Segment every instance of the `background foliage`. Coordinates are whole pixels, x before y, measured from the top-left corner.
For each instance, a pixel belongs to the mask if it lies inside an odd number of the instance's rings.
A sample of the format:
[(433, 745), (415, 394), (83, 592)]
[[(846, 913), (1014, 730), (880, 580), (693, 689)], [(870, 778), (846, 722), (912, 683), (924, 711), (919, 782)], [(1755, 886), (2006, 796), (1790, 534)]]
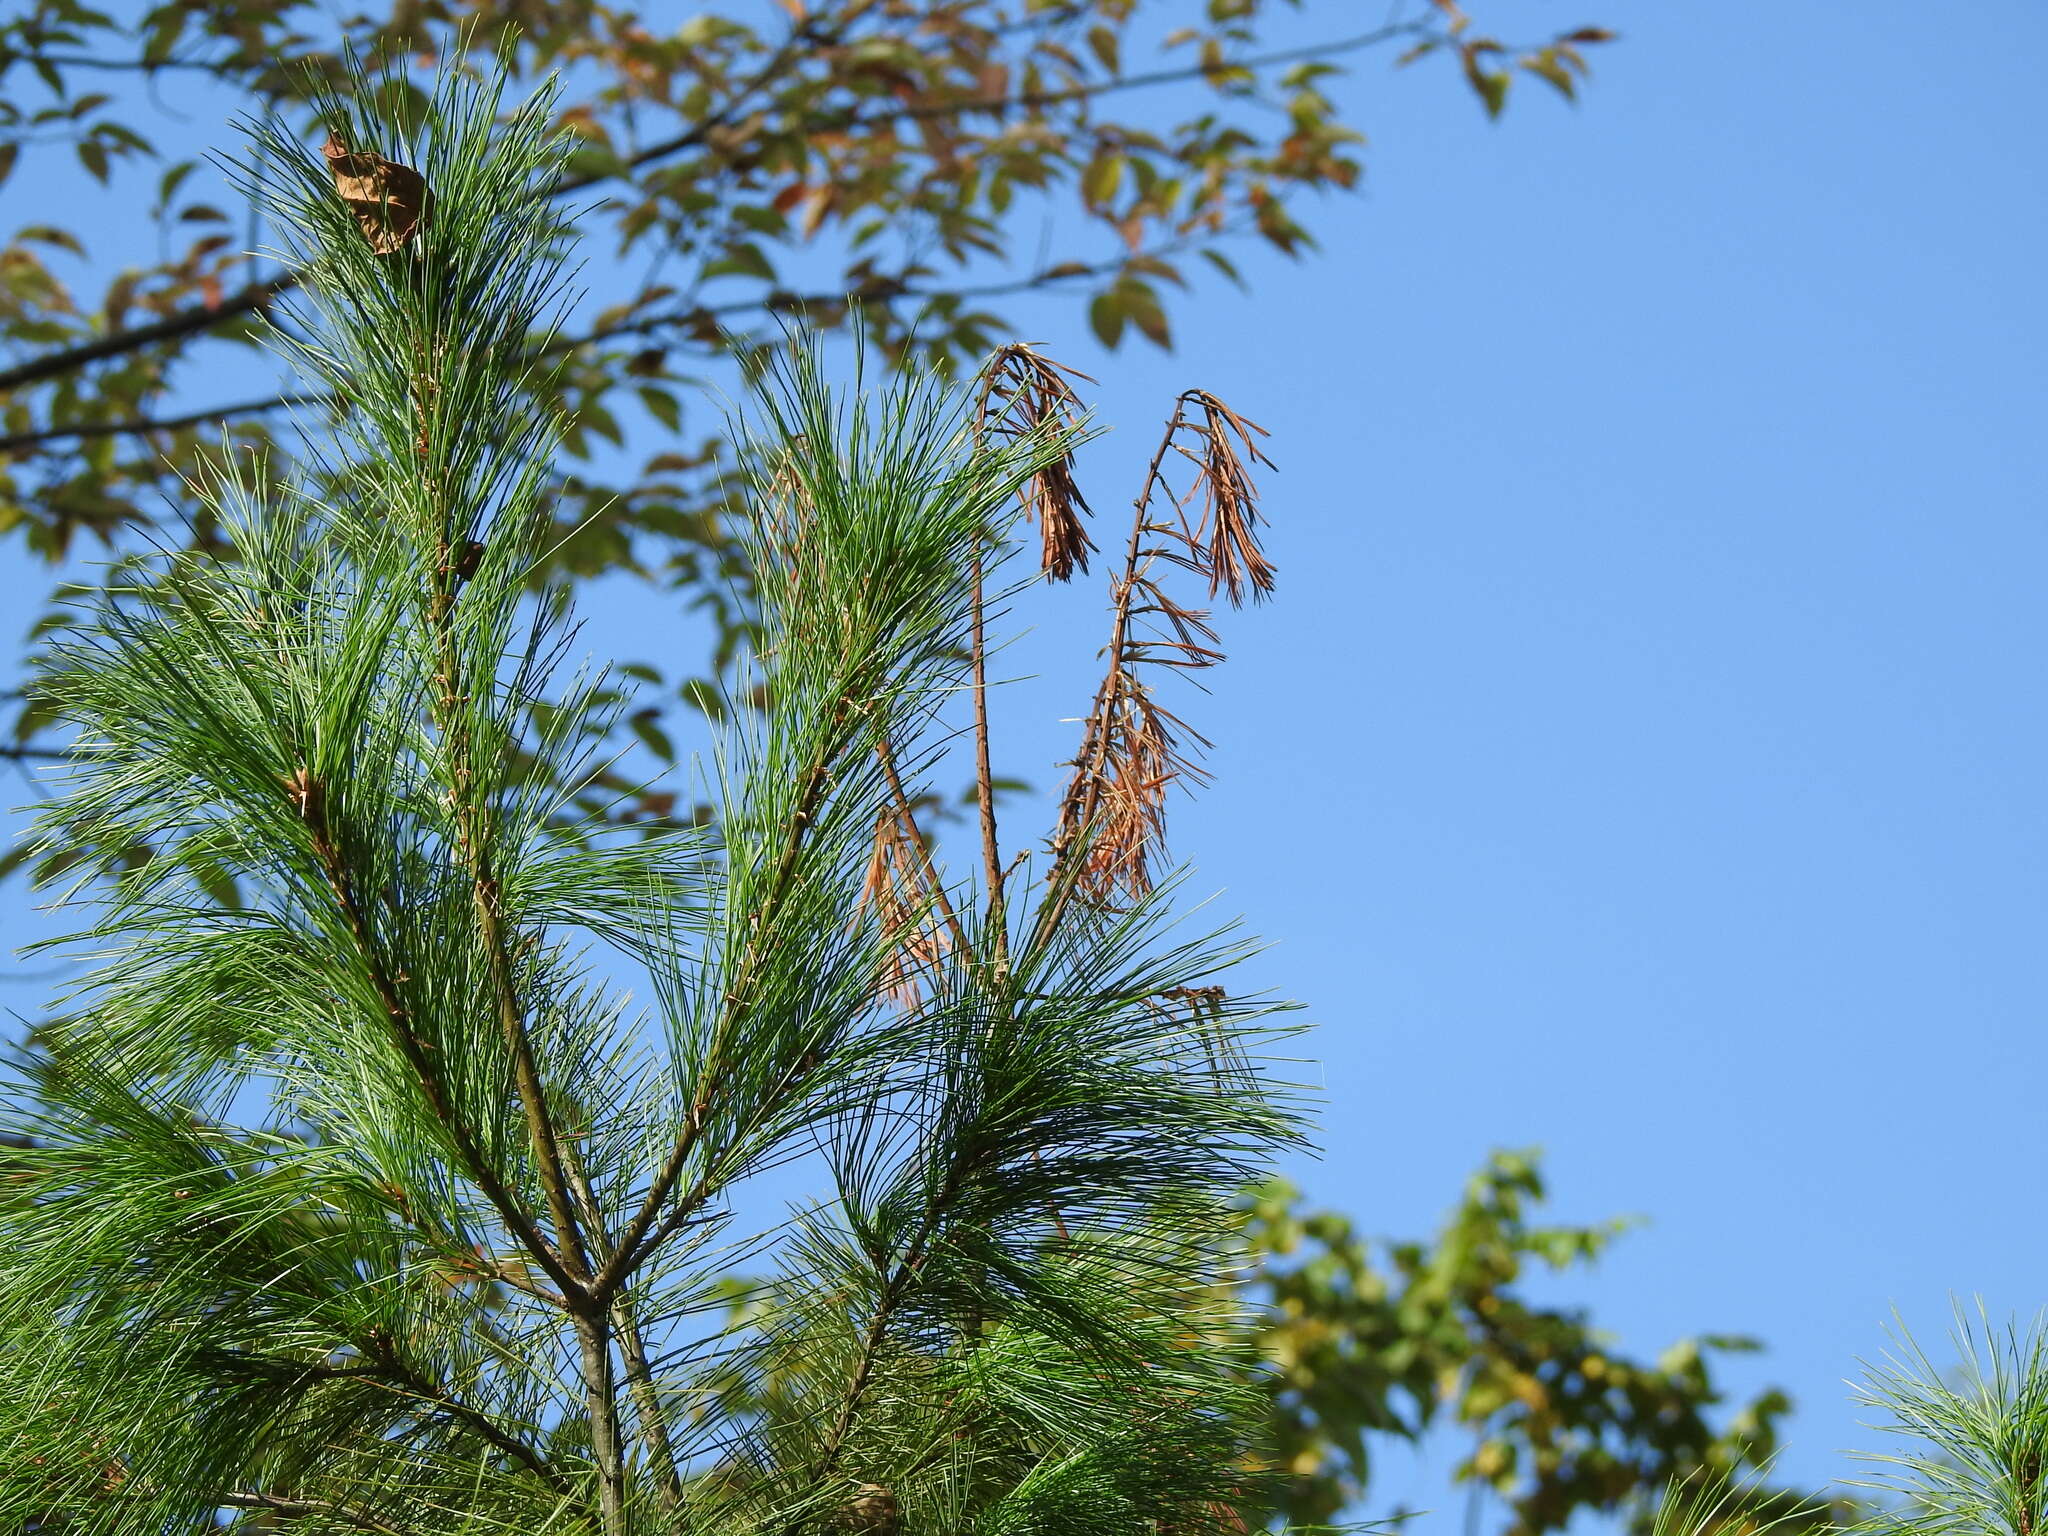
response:
[(1511, 1536), (1557, 1531), (1589, 1513), (1621, 1513), (1640, 1523), (1655, 1517), (1655, 1492), (1677, 1479), (1738, 1488), (1729, 1512), (1803, 1511), (1800, 1524), (1820, 1524), (1827, 1511), (1762, 1484), (1789, 1401), (1775, 1389), (1732, 1406), (1714, 1380), (1714, 1355), (1757, 1350), (1755, 1340), (1718, 1334), (1676, 1341), (1653, 1361), (1629, 1356), (1578, 1310), (1540, 1305), (1528, 1295), (1527, 1270), (1559, 1272), (1591, 1264), (1630, 1223), (1618, 1220), (1595, 1226), (1543, 1225), (1534, 1219), (1546, 1190), (1533, 1152), (1500, 1152), (1474, 1176), (1433, 1241), (1374, 1243), (1337, 1212), (1307, 1210), (1285, 1181), (1261, 1187), (1250, 1198), (1254, 1291), (1267, 1301), (1262, 1346), (1287, 1512), (1298, 1521), (1330, 1521), (1368, 1492), (1375, 1440), (1417, 1442), (1436, 1428), (1472, 1442), (1452, 1477), (1500, 1498)]
[[(561, 561), (576, 574), (636, 570), (713, 611), (729, 638), (745, 618), (728, 515), (734, 460), (715, 426), (698, 425), (693, 383), (730, 346), (753, 347), (779, 317), (831, 328), (857, 307), (878, 344), (955, 365), (1009, 338), (1003, 301), (1031, 291), (1071, 293), (1110, 347), (1134, 335), (1165, 346), (1176, 296), (1199, 274), (1236, 281), (1231, 250), (1252, 240), (1298, 255), (1314, 247), (1303, 198), (1359, 186), (1363, 137), (1318, 84), (1362, 55), (1451, 62), (1488, 111), (1500, 112), (1516, 73), (1572, 95), (1603, 32), (1586, 26), (1524, 48), (1491, 36), (1453, 4), (1406, 4), (1362, 31), (1350, 7), (1308, 6), (1318, 34), (1308, 45), (1272, 46), (1276, 0), (1159, 4), (1107, 0), (791, 0), (770, 17), (701, 10), (678, 25), (654, 9), (588, 3), (477, 4), (416, 0), (354, 13), (337, 32), (314, 6), (282, 0), (158, 4), (128, 24), (71, 0), (38, 0), (0, 28), (0, 177), (22, 156), (62, 156), (127, 191), (149, 231), (127, 250), (89, 250), (59, 218), (39, 217), (0, 246), (0, 456), (0, 530), (33, 556), (58, 560), (85, 534), (118, 543), (137, 527), (176, 528), (171, 512), (200, 513), (182, 487), (197, 448), (227, 422), (235, 442), (290, 446), (278, 392), (236, 361), (291, 275), (246, 252), (262, 245), (256, 214), (220, 203), (196, 159), (159, 157), (147, 108), (160, 78), (192, 74), (303, 124), (308, 92), (334, 80), (346, 49), (432, 62), (451, 46), (528, 78), (559, 69), (567, 87), (559, 118), (580, 140), (557, 193), (608, 247), (615, 274), (561, 345), (572, 464), (555, 483)], [(251, 395), (227, 400), (194, 389), (198, 372), (249, 378)], [(618, 450), (644, 441), (654, 427), (659, 448), (636, 462)], [(81, 257), (98, 291), (74, 291)]]

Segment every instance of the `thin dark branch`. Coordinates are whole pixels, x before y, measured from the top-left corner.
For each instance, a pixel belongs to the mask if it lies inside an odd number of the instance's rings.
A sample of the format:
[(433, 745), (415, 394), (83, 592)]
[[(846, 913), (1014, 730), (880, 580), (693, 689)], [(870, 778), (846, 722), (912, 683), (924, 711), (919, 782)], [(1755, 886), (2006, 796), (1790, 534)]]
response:
[(85, 441), (157, 431), (170, 431), (308, 404), (324, 403), (332, 397), (323, 394), (290, 394), (201, 409), (177, 417), (159, 418), (140, 417), (46, 429), (0, 437), (0, 453), (13, 453), (55, 441), (72, 440)]
[(181, 310), (151, 325), (114, 331), (94, 341), (48, 353), (0, 373), (0, 392), (7, 392), (71, 372), (109, 358), (122, 355), (162, 341), (174, 340), (265, 308), (274, 297), (297, 285), (297, 277), (287, 274), (271, 280), (250, 284), (216, 304), (196, 306)]
[[(772, 292), (763, 297), (660, 314), (557, 340), (540, 353), (545, 356), (617, 339), (650, 334), (671, 326), (755, 312), (785, 312), (852, 301), (892, 302), (902, 299), (918, 300), (940, 296), (941, 291), (888, 284), (837, 294)], [(200, 410), (172, 418), (141, 417), (44, 429), (0, 437), (0, 454), (13, 453), (58, 441), (94, 439), (176, 429), (302, 405), (327, 403), (332, 397), (325, 394), (291, 394)], [(1019, 279), (943, 290), (944, 295), (965, 298), (997, 297), (1101, 275), (1125, 264), (1120, 260), (1083, 266), (1068, 264)]]
[(214, 61), (167, 59), (158, 60), (102, 58), (89, 55), (64, 55), (33, 53), (12, 53), (0, 63), (28, 62), (41, 63), (67, 68), (153, 73), (164, 70), (177, 70), (223, 74), (236, 66), (230, 61)]
[(381, 1536), (409, 1536), (405, 1528), (394, 1526), (366, 1513), (326, 1501), (258, 1492), (232, 1492), (210, 1496), (223, 1507), (271, 1513), (285, 1519), (314, 1518), (335, 1521)]

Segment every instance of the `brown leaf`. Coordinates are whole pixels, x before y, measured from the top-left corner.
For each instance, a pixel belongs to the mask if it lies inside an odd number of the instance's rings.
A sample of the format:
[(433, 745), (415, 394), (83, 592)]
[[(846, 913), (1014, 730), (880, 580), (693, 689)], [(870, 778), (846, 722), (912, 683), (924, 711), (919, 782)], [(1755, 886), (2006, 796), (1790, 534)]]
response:
[(856, 1487), (853, 1498), (844, 1508), (835, 1524), (843, 1531), (864, 1533), (868, 1536), (895, 1536), (901, 1527), (901, 1510), (897, 1497), (887, 1486), (863, 1482)]
[(392, 254), (404, 246), (431, 214), (433, 197), (422, 176), (411, 168), (373, 154), (352, 152), (338, 134), (331, 132), (322, 149), (340, 196), (349, 206), (373, 251), (380, 255)]

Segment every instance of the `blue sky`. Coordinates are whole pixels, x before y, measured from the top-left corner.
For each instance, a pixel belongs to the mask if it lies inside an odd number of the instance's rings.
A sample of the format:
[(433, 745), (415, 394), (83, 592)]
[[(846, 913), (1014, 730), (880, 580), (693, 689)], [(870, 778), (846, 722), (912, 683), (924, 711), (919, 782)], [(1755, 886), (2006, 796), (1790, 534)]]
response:
[[(1780, 1382), (1799, 1400), (1782, 1472), (1810, 1484), (1850, 1473), (1838, 1450), (1868, 1443), (1841, 1380), (1881, 1347), (1890, 1309), (1938, 1338), (1952, 1292), (2030, 1315), (2048, 1297), (2039, 1080), (2047, 1067), (2048, 731), (2038, 673), (2048, 651), (2044, 149), (2037, 104), (2048, 16), (2036, 3), (1654, 6), (1585, 0), (1583, 12), (1522, 0), (1491, 10), (1511, 37), (1593, 20), (1622, 30), (1577, 110), (1526, 82), (1498, 125), (1441, 71), (1365, 65), (1337, 87), (1372, 134), (1367, 192), (1312, 210), (1323, 253), (1300, 264), (1251, 254), (1248, 295), (1211, 282), (1175, 313), (1178, 351), (1103, 354), (1066, 303), (1017, 309), (1021, 332), (1101, 379), (1089, 488), (1099, 507), (1127, 499), (1173, 392), (1202, 384), (1268, 427), (1281, 473), (1267, 485), (1279, 600), (1224, 623), (1231, 661), (1187, 713), (1216, 742), (1214, 787), (1175, 812), (1175, 849), (1274, 945), (1255, 977), (1307, 1002), (1327, 1104), (1321, 1161), (1290, 1169), (1317, 1199), (1393, 1235), (1427, 1231), (1491, 1146), (1542, 1145), (1562, 1216), (1648, 1215), (1597, 1272), (1552, 1285), (1642, 1352), (1698, 1330), (1756, 1333), (1770, 1352), (1728, 1368), (1738, 1387)], [(1015, 766), (1047, 785), (1084, 702), (1101, 592), (1090, 587), (1025, 616), (1001, 719)], [(609, 592), (588, 633), (594, 651), (689, 660), (688, 632), (654, 594)], [(1376, 1498), (1462, 1508), (1440, 1485), (1457, 1447), (1386, 1455)], [(1308, 37), (1355, 29), (1350, 7), (1313, 0), (1291, 28)], [(0, 605), (40, 588), (13, 552), (0, 565)], [(9, 888), (0, 921), (34, 927)]]

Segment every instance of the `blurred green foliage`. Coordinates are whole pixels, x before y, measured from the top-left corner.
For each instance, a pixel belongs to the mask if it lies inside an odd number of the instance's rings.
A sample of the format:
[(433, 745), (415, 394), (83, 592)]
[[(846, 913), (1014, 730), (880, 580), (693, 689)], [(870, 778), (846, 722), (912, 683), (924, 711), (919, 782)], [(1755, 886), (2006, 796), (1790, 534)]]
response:
[(1264, 1306), (1263, 1377), (1273, 1405), (1274, 1454), (1287, 1475), (1282, 1515), (1303, 1523), (1330, 1522), (1369, 1491), (1375, 1440), (1414, 1441), (1435, 1430), (1471, 1437), (1454, 1477), (1489, 1488), (1510, 1512), (1505, 1536), (1541, 1536), (1591, 1512), (1648, 1519), (1654, 1495), (1675, 1478), (1748, 1483), (1742, 1510), (1811, 1503), (1767, 1489), (1756, 1479), (1776, 1449), (1778, 1423), (1792, 1406), (1775, 1388), (1733, 1406), (1714, 1378), (1715, 1356), (1758, 1349), (1752, 1339), (1718, 1334), (1678, 1340), (1652, 1361), (1626, 1353), (1580, 1310), (1539, 1305), (1526, 1294), (1530, 1273), (1570, 1271), (1594, 1263), (1629, 1222), (1551, 1226), (1535, 1219), (1546, 1192), (1535, 1153), (1501, 1151), (1477, 1172), (1431, 1242), (1380, 1242), (1362, 1236), (1347, 1216), (1306, 1207), (1299, 1192), (1282, 1181), (1248, 1195), (1249, 1292)]

